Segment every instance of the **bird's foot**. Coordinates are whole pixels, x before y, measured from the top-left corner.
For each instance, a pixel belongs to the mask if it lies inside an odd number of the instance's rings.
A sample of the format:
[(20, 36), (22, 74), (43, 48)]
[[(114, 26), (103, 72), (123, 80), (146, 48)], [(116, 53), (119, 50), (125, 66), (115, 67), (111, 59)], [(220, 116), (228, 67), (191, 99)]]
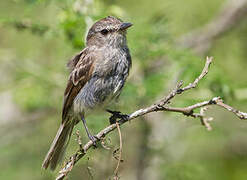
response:
[(112, 115), (109, 119), (110, 124), (115, 124), (117, 121), (117, 119), (121, 119), (117, 122), (122, 122), (120, 121), (124, 122), (129, 120), (129, 115), (125, 114), (123, 114), (119, 111), (112, 111), (108, 109), (106, 111), (112, 114)]
[(97, 136), (89, 134), (88, 137), (93, 143), (94, 148), (97, 148), (97, 144), (96, 143), (99, 139)]

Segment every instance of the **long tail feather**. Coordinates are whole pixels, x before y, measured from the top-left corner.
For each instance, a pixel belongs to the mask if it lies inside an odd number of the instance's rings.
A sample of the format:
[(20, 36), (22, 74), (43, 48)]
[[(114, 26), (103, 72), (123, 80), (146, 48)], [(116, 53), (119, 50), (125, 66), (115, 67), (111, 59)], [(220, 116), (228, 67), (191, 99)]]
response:
[(50, 170), (54, 170), (61, 159), (65, 151), (69, 140), (73, 129), (74, 125), (73, 123), (66, 123), (66, 125), (64, 121), (64, 123), (60, 125), (59, 129), (47, 154), (43, 162), (42, 167), (46, 169), (50, 166)]

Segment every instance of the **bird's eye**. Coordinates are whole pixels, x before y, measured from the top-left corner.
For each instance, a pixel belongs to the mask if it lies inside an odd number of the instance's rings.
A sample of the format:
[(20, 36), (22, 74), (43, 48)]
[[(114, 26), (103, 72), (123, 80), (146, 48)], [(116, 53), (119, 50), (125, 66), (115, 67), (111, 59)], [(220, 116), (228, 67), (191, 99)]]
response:
[(107, 29), (103, 29), (102, 31), (101, 29), (101, 34), (106, 35), (109, 31)]

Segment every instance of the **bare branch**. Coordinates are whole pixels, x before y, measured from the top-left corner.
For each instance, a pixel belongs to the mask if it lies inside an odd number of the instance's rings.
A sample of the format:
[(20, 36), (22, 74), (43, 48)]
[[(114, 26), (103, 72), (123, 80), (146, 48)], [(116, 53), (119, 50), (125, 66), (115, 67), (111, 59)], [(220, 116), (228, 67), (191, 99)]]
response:
[(241, 119), (246, 120), (247, 118), (247, 113), (239, 111), (240, 110), (235, 109), (232, 107), (222, 102), (224, 101), (222, 99), (218, 99), (216, 102), (217, 105), (222, 107), (231, 112), (232, 112)]
[(206, 62), (204, 67), (201, 73), (198, 78), (195, 79), (193, 83), (191, 83), (185, 87), (180, 90), (184, 91), (192, 88), (195, 88), (199, 82), (203, 77), (207, 75), (211, 62), (212, 64), (213, 57), (206, 57)]
[[(195, 118), (199, 118), (201, 122), (208, 130), (212, 129), (209, 123), (212, 119), (211, 117), (205, 117), (206, 106), (216, 105), (224, 108), (233, 113), (241, 119), (247, 119), (247, 113), (245, 113), (235, 109), (228, 105), (223, 103), (220, 97), (215, 97), (210, 100), (197, 103), (190, 106), (184, 107), (172, 107), (168, 106), (169, 102), (178, 94), (180, 94), (186, 91), (196, 87), (201, 79), (205, 77), (212, 62), (213, 57), (207, 57), (205, 65), (200, 75), (194, 81), (194, 82), (182, 88), (183, 84), (181, 80), (172, 91), (166, 96), (162, 98), (159, 102), (152, 105), (143, 109), (140, 109), (130, 114), (127, 119), (121, 120), (116, 123), (109, 126), (99, 132), (96, 136), (99, 141), (105, 137), (109, 133), (128, 121), (135, 119), (148, 113), (160, 111), (165, 111), (181, 113), (188, 116)], [(85, 144), (81, 149), (81, 147), (76, 151), (74, 155), (71, 156), (69, 160), (65, 165), (60, 171), (58, 176), (55, 180), (60, 180), (64, 178), (72, 169), (75, 164), (84, 156), (91, 147), (93, 147), (93, 143), (94, 142), (90, 141)], [(194, 109), (200, 109), (200, 113), (194, 113)], [(120, 139), (120, 147), (121, 145), (121, 141)]]

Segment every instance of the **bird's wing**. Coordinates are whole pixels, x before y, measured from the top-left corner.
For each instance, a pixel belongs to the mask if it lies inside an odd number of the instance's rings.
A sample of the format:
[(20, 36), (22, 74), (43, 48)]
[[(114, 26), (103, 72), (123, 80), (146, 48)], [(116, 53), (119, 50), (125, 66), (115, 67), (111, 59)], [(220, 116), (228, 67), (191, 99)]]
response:
[(62, 114), (62, 123), (66, 119), (68, 112), (71, 107), (76, 96), (91, 77), (92, 76), (94, 59), (92, 53), (88, 53), (88, 49), (85, 49), (75, 56), (69, 61), (68, 66), (70, 67), (71, 71), (67, 85), (67, 86), (64, 93), (64, 98)]

